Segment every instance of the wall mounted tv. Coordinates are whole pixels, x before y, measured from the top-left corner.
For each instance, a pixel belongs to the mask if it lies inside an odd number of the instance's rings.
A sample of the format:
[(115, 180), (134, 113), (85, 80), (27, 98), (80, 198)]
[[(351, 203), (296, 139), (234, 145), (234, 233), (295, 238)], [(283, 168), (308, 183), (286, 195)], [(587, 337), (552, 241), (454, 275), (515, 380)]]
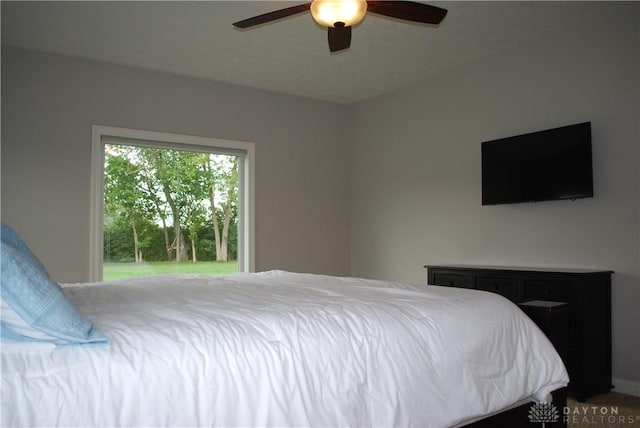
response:
[(484, 142), (482, 144), (482, 205), (491, 205), (593, 197), (592, 153), (591, 148), (591, 122), (586, 122), (573, 125)]

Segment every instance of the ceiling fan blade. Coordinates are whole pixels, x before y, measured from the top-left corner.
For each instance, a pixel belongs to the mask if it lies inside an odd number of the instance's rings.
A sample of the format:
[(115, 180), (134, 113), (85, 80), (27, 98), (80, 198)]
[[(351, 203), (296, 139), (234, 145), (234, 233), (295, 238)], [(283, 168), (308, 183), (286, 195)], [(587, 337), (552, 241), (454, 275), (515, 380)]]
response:
[(369, 0), (367, 3), (367, 11), (373, 13), (409, 21), (431, 24), (439, 24), (446, 15), (448, 10), (425, 4), (409, 1), (377, 1)]
[(342, 25), (343, 26), (338, 25), (334, 27), (328, 27), (328, 39), (329, 47), (331, 52), (335, 52), (349, 48), (351, 43), (351, 27)]
[(308, 11), (310, 8), (311, 2), (282, 9), (267, 13), (233, 23), (233, 26), (240, 28), (247, 28), (263, 24)]

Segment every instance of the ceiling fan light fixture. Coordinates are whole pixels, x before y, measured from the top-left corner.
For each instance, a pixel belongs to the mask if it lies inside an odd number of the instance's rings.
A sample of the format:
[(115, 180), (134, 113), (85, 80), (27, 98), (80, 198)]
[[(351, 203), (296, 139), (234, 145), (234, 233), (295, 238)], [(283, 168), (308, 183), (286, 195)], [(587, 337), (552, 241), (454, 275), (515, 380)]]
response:
[(328, 27), (334, 27), (336, 23), (340, 22), (346, 27), (353, 26), (363, 20), (367, 10), (367, 0), (313, 0), (310, 8), (313, 19), (319, 24)]

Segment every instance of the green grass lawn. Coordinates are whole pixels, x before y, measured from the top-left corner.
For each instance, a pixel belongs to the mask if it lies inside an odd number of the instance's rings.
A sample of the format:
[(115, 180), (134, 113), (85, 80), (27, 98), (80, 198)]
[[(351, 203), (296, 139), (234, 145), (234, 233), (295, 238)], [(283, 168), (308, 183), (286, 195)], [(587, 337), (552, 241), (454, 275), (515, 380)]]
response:
[(237, 261), (231, 261), (227, 262), (183, 262), (179, 263), (175, 262), (144, 262), (139, 264), (133, 263), (103, 263), (103, 280), (107, 281), (117, 279), (160, 274), (179, 273), (212, 274), (232, 274), (238, 272), (238, 265)]

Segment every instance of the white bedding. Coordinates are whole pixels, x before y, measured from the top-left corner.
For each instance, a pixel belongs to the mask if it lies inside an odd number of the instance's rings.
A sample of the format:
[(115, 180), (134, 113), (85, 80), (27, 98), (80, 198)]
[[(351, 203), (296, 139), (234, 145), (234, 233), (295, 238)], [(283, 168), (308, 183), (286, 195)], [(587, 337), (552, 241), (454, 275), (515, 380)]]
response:
[(550, 391), (567, 385), (568, 377), (561, 360), (547, 339), (516, 306), (496, 294), (459, 289), (275, 271), (227, 276), (170, 275), (64, 287), (65, 293), (73, 304), (111, 340), (108, 347), (25, 348), (2, 347), (2, 426), (218, 426), (231, 427), (268, 426), (439, 427), (460, 425), (479, 416), (493, 413), (529, 397), (542, 401)]

